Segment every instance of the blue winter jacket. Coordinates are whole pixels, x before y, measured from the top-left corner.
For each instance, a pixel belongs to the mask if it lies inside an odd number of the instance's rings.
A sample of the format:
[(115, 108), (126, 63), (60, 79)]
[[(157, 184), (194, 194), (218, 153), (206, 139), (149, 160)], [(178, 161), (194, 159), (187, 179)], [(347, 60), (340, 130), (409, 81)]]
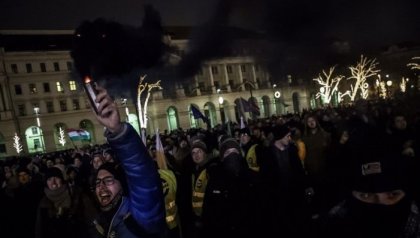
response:
[(115, 152), (126, 174), (129, 191), (128, 196), (123, 196), (121, 203), (111, 222), (109, 230), (104, 232), (103, 237), (118, 237), (122, 238), (159, 236), (165, 229), (165, 210), (164, 201), (160, 179), (153, 160), (149, 155), (147, 150), (137, 133), (130, 124), (125, 123), (121, 132), (115, 135), (106, 132), (105, 135), (111, 147)]

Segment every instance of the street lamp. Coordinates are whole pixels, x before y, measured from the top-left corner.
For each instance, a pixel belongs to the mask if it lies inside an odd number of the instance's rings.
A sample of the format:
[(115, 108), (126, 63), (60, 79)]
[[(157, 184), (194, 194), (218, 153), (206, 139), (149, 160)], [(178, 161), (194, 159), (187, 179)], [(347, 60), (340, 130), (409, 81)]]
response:
[(221, 96), (219, 96), (218, 100), (219, 104), (219, 108), (222, 124), (223, 126), (225, 122), (225, 114), (223, 105), (224, 101), (224, 98)]
[(40, 123), (39, 114), (40, 108), (38, 107), (34, 107), (34, 112), (36, 116), (36, 118), (37, 126), (40, 127), (41, 126)]
[(393, 83), (391, 80), (389, 80), (386, 82), (387, 88), (388, 97), (391, 98), (391, 90), (390, 89)]
[(279, 112), (279, 108), (278, 103), (280, 99), (281, 95), (281, 92), (278, 90), (276, 90), (277, 86), (276, 84), (273, 84), (274, 96), (274, 101), (273, 99), (274, 105), (274, 110), (277, 115)]
[(42, 129), (40, 127), (41, 125), (39, 116), (40, 114), (40, 109), (39, 107), (35, 107), (33, 108), (34, 112), (34, 113), (36, 117), (37, 126), (39, 131), (39, 137), (42, 150), (43, 151), (45, 151), (43, 137)]

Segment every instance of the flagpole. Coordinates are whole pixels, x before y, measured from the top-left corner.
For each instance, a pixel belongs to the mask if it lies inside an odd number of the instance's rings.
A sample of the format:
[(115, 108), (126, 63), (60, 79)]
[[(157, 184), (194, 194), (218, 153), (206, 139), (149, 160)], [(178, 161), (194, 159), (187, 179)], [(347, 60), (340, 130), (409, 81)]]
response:
[(76, 150), (78, 149), (76, 145), (75, 146), (73, 139), (72, 141), (71, 137), (69, 137), (71, 142), (73, 146)]

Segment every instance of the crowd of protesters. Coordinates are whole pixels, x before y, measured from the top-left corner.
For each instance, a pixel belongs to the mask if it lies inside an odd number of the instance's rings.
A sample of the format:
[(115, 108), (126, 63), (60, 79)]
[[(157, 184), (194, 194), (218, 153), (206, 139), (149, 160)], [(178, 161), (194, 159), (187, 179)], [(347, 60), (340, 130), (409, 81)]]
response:
[[(210, 129), (180, 129), (160, 135), (166, 166), (159, 166), (158, 156), (161, 147), (156, 144), (155, 135), (148, 135), (146, 145), (151, 157), (155, 159), (162, 182), (162, 192), (165, 197), (167, 231), (164, 236), (173, 238), (226, 237), (420, 237), (420, 216), (417, 202), (420, 197), (418, 181), (420, 173), (420, 107), (415, 103), (394, 100), (378, 102), (360, 101), (351, 106), (310, 110), (297, 114), (289, 114), (248, 121), (242, 129), (240, 124), (220, 125)], [(97, 199), (94, 194), (97, 170), (104, 164), (118, 162), (118, 155), (106, 144), (27, 157), (15, 157), (0, 162), (0, 216), (2, 237), (53, 237), (44, 234), (53, 234), (57, 237), (90, 237), (87, 231), (96, 225), (93, 221), (99, 210)], [(59, 194), (54, 188), (57, 183), (62, 183)]]

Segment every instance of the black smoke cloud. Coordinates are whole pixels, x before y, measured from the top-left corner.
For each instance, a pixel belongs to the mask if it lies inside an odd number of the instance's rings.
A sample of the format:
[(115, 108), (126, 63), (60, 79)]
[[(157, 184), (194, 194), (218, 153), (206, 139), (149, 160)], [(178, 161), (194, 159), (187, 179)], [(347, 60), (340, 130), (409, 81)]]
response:
[(205, 60), (226, 56), (232, 53), (231, 46), (232, 48), (232, 32), (227, 23), (229, 22), (229, 16), (232, 9), (232, 1), (228, 0), (224, 1), (220, 1), (210, 20), (203, 25), (196, 27), (193, 31), (192, 38), (189, 43), (188, 48), (188, 53), (184, 56), (179, 64), (178, 73), (181, 77), (190, 77), (196, 74), (202, 63)]
[(407, 9), (417, 1), (409, 0), (403, 0), (392, 3), (374, 0), (370, 1), (348, 0), (326, 0), (322, 1), (304, 0), (220, 0), (214, 11), (213, 17), (203, 26), (197, 27), (190, 44), (188, 53), (181, 62), (180, 68), (183, 75), (194, 75), (203, 61), (215, 58), (233, 55), (232, 46), (238, 44), (232, 29), (236, 30), (241, 28), (253, 33), (258, 40), (252, 39), (251, 53), (261, 65), (265, 65), (274, 79), (280, 80), (289, 74), (308, 78), (319, 73), (321, 70), (336, 64), (342, 65), (356, 62), (361, 53), (367, 56), (377, 54), (380, 47), (398, 41), (399, 29), (404, 29), (414, 25), (409, 19), (416, 18), (413, 10), (403, 11), (402, 8)]
[(111, 78), (120, 77), (131, 72), (133, 69), (149, 69), (153, 67), (157, 67), (162, 64), (162, 57), (168, 49), (163, 42), (163, 30), (159, 13), (151, 5), (145, 5), (143, 22), (141, 27), (130, 26), (103, 19), (97, 19), (93, 21), (86, 21), (77, 27), (74, 36), (74, 43), (71, 55), (74, 61), (75, 67), (81, 77), (90, 76), (97, 78)]
[(235, 50), (236, 45), (241, 47), (241, 40), (244, 36), (252, 46), (245, 44), (244, 48), (248, 47), (247, 54), (252, 55), (263, 65), (267, 67), (271, 74), (278, 75), (289, 73), (300, 69), (293, 67), (298, 63), (302, 62), (302, 58), (308, 59), (315, 58), (333, 53), (326, 42), (327, 36), (322, 26), (327, 27), (331, 18), (329, 8), (331, 0), (326, 0), (321, 5), (318, 1), (300, 0), (250, 0), (246, 1), (232, 0), (220, 0), (210, 20), (202, 26), (196, 28), (189, 45), (188, 54), (182, 59), (179, 69), (182, 76), (191, 76), (195, 74), (203, 61), (225, 56), (237, 55), (242, 50)]

